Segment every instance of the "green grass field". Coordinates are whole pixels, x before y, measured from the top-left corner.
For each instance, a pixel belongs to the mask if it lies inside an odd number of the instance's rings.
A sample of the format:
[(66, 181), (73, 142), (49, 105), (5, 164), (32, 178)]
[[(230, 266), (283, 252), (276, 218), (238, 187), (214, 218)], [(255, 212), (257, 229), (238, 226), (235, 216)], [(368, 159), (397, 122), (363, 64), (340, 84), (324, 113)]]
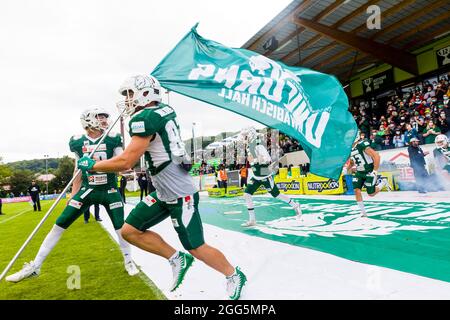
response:
[[(0, 283), (0, 299), (17, 300), (28, 299), (58, 300), (67, 299), (71, 300), (98, 299), (112, 300), (117, 299), (143, 299), (147, 300), (166, 299), (162, 292), (142, 273), (131, 278), (124, 269), (122, 255), (117, 244), (92, 216), (88, 224), (84, 224), (83, 218), (79, 218), (63, 235), (61, 239), (47, 258), (42, 267), (40, 276), (17, 283), (10, 283), (3, 280)], [(3, 270), (45, 214), (51, 205), (53, 201), (42, 201), (42, 212), (34, 212), (29, 203), (2, 204), (5, 215), (0, 215), (0, 269)], [(65, 205), (64, 198), (53, 212), (27, 247), (8, 274), (15, 272), (21, 269), (24, 263), (34, 259), (40, 245)], [(67, 283), (73, 274), (68, 272), (69, 266), (78, 266), (80, 270), (80, 289), (68, 289)]]

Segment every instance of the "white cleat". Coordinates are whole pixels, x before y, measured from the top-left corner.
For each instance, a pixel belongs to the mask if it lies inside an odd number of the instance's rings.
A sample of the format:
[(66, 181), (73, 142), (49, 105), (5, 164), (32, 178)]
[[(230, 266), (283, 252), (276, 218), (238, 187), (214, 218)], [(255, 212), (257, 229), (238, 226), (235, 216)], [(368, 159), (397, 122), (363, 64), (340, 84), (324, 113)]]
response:
[(367, 218), (368, 217), (367, 213), (362, 213), (361, 216), (363, 218)]
[(16, 283), (28, 278), (37, 277), (40, 273), (40, 268), (39, 268), (35, 265), (33, 261), (29, 262), (31, 263), (25, 263), (23, 268), (19, 271), (5, 278), (6, 282), (7, 281)]
[(125, 268), (129, 275), (132, 276), (133, 276), (139, 273), (140, 272), (138, 268), (137, 268), (135, 264), (132, 260), (128, 260), (130, 261), (125, 262)]
[(301, 205), (299, 203), (295, 203), (293, 207), (296, 213), (296, 218), (299, 219), (302, 215)]
[(246, 227), (251, 227), (256, 226), (256, 221), (252, 220), (248, 220), (250, 221), (247, 221), (242, 224), (241, 225), (241, 226)]
[(380, 188), (381, 191), (384, 187), (386, 187), (388, 192), (390, 192), (392, 190), (389, 184), (389, 181), (386, 179), (384, 179), (376, 186)]

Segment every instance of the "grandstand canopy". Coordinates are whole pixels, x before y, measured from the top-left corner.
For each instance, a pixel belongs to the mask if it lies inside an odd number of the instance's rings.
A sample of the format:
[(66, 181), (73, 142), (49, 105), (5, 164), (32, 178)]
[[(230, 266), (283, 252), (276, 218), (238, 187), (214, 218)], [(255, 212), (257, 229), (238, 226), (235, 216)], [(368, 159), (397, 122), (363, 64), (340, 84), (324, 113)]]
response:
[[(245, 43), (242, 47), (259, 53), (292, 66), (300, 66), (336, 75), (343, 84), (347, 84), (352, 75), (376, 65), (387, 63), (414, 75), (418, 74), (417, 61), (412, 51), (450, 33), (450, 1), (445, 0), (306, 0), (295, 0)], [(366, 11), (369, 5), (377, 5), (381, 10), (381, 29), (367, 29), (366, 22), (370, 15)]]

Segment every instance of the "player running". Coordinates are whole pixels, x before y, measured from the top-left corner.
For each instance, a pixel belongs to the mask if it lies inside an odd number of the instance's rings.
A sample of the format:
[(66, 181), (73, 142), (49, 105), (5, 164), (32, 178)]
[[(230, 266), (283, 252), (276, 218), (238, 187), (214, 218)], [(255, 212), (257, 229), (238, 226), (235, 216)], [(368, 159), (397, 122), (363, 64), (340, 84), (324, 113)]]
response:
[[(129, 131), (132, 138), (130, 143), (122, 154), (106, 161), (97, 161), (84, 157), (77, 162), (83, 171), (92, 171), (112, 172), (125, 170), (133, 166), (144, 153), (156, 191), (144, 198), (130, 213), (122, 230), (123, 237), (129, 242), (142, 249), (167, 259), (172, 268), (173, 280), (171, 291), (176, 290), (182, 282), (195, 257), (226, 276), (227, 292), (230, 299), (238, 300), (247, 279), (238, 267), (234, 268), (220, 251), (205, 243), (202, 224), (198, 208), (199, 195), (188, 172), (191, 166), (182, 141), (175, 111), (169, 106), (161, 103), (162, 97), (162, 89), (158, 81), (152, 76), (138, 76), (127, 79), (118, 92), (126, 98), (120, 103), (124, 109), (125, 114), (131, 117), (129, 124)], [(160, 235), (148, 229), (169, 217), (172, 221), (173, 225), (183, 246), (191, 254), (178, 251), (164, 241)]]
[[(83, 172), (82, 175), (78, 175), (73, 184), (71, 197), (62, 213), (57, 219), (55, 224), (44, 240), (34, 260), (26, 264), (21, 271), (6, 277), (6, 281), (18, 282), (24, 279), (39, 275), (41, 266), (48, 255), (59, 240), (65, 230), (93, 204), (100, 204), (104, 206), (111, 220), (119, 240), (119, 244), (124, 258), (125, 269), (131, 277), (139, 272), (131, 258), (130, 245), (122, 237), (120, 232), (124, 221), (124, 210), (122, 201), (117, 188), (117, 179), (115, 173), (89, 173)], [(70, 149), (75, 155), (75, 173), (77, 170), (76, 160), (88, 154), (94, 149), (107, 127), (109, 114), (104, 110), (96, 108), (83, 112), (80, 118), (85, 134), (71, 137), (69, 144)], [(106, 160), (123, 152), (122, 143), (122, 137), (118, 134), (109, 133), (92, 157), (98, 160)]]
[(438, 171), (442, 174), (449, 179), (450, 177), (450, 157), (449, 142), (447, 136), (441, 134), (435, 137), (435, 143), (436, 147), (433, 151), (433, 154), (436, 161)]
[(352, 147), (350, 160), (347, 168), (351, 173), (354, 169), (352, 168), (356, 165), (356, 172), (353, 176), (353, 186), (357, 203), (361, 211), (363, 217), (368, 217), (364, 205), (361, 190), (365, 185), (369, 196), (373, 197), (382, 190), (385, 186), (389, 189), (388, 180), (384, 179), (376, 186), (378, 178), (377, 172), (380, 164), (380, 156), (374, 149), (370, 147), (370, 143), (366, 140), (360, 138), (359, 132), (354, 142)]
[(249, 214), (249, 220), (241, 225), (245, 227), (251, 227), (256, 225), (256, 218), (252, 196), (258, 189), (262, 185), (275, 198), (287, 203), (295, 210), (297, 218), (301, 217), (302, 212), (299, 204), (280, 192), (274, 181), (272, 176), (275, 170), (274, 165), (276, 164), (271, 162), (271, 158), (266, 148), (260, 144), (260, 140), (256, 131), (252, 126), (241, 131), (240, 136), (240, 140), (247, 144), (247, 152), (250, 164), (253, 172), (253, 176), (247, 186), (244, 192), (244, 196)]

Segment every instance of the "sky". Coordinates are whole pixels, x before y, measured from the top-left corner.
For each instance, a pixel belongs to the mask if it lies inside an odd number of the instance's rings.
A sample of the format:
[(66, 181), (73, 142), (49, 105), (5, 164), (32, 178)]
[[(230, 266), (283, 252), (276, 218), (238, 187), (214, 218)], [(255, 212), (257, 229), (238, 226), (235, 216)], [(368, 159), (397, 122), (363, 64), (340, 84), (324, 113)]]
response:
[[(149, 74), (163, 58), (198, 21), (198, 33), (204, 37), (231, 47), (240, 47), (288, 5), (292, 0), (249, 0), (245, 1), (231, 0), (224, 1), (200, 0), (191, 1), (171, 0), (162, 1), (138, 0), (94, 0), (63, 1), (57, 0), (2, 0), (0, 15), (0, 156), (4, 162), (42, 158), (46, 155), (57, 157), (70, 154), (68, 143), (71, 135), (83, 133), (79, 119), (81, 111), (95, 106), (104, 107), (117, 116), (116, 103), (121, 99), (118, 89), (123, 80), (135, 74)], [(192, 135), (192, 123), (196, 122), (195, 135), (215, 135), (223, 131), (237, 131), (252, 124), (260, 129), (260, 124), (228, 111), (171, 92), (168, 97), (177, 114), (183, 140)], [(167, 103), (167, 94), (162, 101)]]

